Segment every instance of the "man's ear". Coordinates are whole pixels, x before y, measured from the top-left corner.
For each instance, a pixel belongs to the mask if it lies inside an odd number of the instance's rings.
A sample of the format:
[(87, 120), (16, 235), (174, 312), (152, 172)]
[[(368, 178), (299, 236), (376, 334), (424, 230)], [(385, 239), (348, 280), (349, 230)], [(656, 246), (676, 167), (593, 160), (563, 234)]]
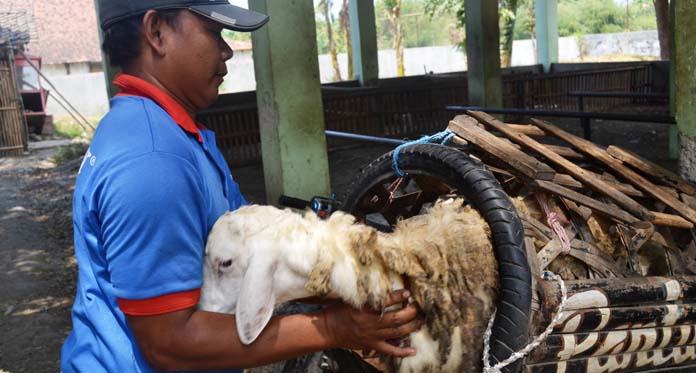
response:
[(163, 27), (167, 24), (164, 21), (155, 10), (148, 10), (143, 17), (143, 25), (142, 23), (144, 40), (145, 44), (153, 50), (157, 54), (161, 56), (165, 54), (164, 44), (162, 37)]
[(251, 259), (247, 270), (243, 278), (239, 295), (236, 307), (236, 322), (238, 334), (241, 342), (246, 345), (251, 344), (260, 334), (271, 318), (274, 309), (276, 297), (275, 291), (274, 280), (276, 269), (278, 264), (276, 259), (267, 257), (263, 255), (254, 255)]

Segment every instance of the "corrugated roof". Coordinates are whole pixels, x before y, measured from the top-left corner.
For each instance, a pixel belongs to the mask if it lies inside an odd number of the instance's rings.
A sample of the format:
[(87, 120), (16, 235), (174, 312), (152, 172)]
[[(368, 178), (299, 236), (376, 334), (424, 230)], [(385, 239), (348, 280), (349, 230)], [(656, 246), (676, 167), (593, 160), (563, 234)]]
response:
[(44, 64), (72, 63), (81, 62), (98, 62), (102, 60), (99, 42), (96, 15), (93, 0), (0, 0), (0, 9), (29, 9), (34, 15), (37, 38), (28, 45), (28, 53), (42, 57)]

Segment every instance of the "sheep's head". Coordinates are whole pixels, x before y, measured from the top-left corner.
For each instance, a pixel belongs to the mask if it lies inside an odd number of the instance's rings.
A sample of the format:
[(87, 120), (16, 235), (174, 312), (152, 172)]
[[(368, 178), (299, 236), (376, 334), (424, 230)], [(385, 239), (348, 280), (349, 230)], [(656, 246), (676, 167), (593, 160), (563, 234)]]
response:
[(250, 344), (256, 339), (271, 318), (275, 305), (293, 299), (305, 297), (310, 294), (303, 288), (307, 277), (301, 275), (302, 269), (311, 270), (311, 265), (304, 256), (293, 256), (293, 246), (299, 244), (307, 244), (306, 239), (296, 239), (301, 235), (307, 233), (306, 221), (298, 214), (268, 206), (244, 206), (233, 212), (228, 212), (217, 220), (208, 237), (204, 267), (204, 282), (199, 306), (202, 310), (235, 314), (238, 333), (241, 341), (245, 344)]

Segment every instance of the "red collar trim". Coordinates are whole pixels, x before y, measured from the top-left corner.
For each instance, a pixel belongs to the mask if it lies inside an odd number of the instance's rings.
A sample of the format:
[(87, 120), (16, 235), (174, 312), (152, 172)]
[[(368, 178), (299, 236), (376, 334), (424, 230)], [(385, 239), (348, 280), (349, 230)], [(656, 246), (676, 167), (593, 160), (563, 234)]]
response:
[(113, 83), (122, 90), (117, 96), (134, 96), (148, 98), (154, 101), (183, 129), (187, 132), (196, 136), (199, 142), (203, 143), (203, 139), (199, 129), (205, 129), (205, 127), (196, 123), (188, 114), (185, 109), (170, 96), (159, 88), (144, 80), (134, 76), (126, 74), (119, 74), (115, 79)]

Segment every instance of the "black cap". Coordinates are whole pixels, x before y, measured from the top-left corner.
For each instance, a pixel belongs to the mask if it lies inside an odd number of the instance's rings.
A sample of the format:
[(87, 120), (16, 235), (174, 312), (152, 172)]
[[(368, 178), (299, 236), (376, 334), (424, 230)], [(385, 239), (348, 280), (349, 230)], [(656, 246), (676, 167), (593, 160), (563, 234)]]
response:
[(268, 21), (269, 16), (239, 7), (231, 5), (228, 0), (190, 0), (186, 1), (180, 0), (99, 0), (99, 10), (101, 22), (101, 27), (104, 31), (112, 24), (130, 17), (145, 13), (149, 10), (178, 9), (187, 9), (217, 22), (230, 30), (246, 32), (253, 31), (261, 27)]

